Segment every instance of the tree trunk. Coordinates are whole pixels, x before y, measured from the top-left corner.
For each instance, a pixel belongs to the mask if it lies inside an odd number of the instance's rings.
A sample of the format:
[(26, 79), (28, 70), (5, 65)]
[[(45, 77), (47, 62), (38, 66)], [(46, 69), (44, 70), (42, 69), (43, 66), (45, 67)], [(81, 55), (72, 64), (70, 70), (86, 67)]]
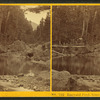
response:
[(81, 38), (82, 38), (85, 32), (85, 21), (83, 19), (83, 23), (82, 32)]

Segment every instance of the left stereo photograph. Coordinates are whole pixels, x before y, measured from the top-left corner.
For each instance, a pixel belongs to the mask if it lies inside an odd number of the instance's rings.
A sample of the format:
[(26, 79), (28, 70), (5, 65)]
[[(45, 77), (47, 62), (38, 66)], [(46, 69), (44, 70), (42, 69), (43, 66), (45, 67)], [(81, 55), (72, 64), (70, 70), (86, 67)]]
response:
[(0, 5), (0, 91), (50, 91), (50, 6), (36, 5)]

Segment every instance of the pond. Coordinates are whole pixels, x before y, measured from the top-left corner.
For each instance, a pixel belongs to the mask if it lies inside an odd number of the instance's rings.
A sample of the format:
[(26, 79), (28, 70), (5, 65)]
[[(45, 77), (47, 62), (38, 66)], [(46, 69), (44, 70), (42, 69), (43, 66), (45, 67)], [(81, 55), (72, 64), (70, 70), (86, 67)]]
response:
[(53, 69), (60, 71), (65, 71), (65, 70), (71, 73), (71, 74), (86, 75), (100, 75), (100, 57), (92, 57), (78, 56), (70, 57), (72, 56), (68, 57), (66, 57), (54, 58), (52, 62), (52, 65)]
[(20, 73), (22, 73), (27, 74), (31, 72), (35, 74), (38, 74), (42, 69), (42, 71), (45, 70), (46, 70), (46, 69), (45, 65), (40, 64), (31, 62), (31, 60), (28, 60), (24, 58), (18, 57), (20, 58), (14, 57), (10, 57), (0, 56), (0, 75), (16, 75)]

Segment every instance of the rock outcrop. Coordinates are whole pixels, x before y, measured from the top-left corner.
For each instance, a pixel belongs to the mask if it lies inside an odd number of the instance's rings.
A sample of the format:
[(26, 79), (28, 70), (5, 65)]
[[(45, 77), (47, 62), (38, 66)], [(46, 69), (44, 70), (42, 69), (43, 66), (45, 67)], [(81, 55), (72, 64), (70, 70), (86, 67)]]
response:
[(66, 91), (70, 90), (70, 73), (67, 71), (59, 71), (61, 72), (54, 70), (52, 72), (52, 81), (53, 79), (52, 85), (53, 91)]
[(87, 75), (89, 76), (85, 75), (73, 75), (70, 79), (70, 91), (100, 91), (100, 77), (99, 76), (91, 75)]

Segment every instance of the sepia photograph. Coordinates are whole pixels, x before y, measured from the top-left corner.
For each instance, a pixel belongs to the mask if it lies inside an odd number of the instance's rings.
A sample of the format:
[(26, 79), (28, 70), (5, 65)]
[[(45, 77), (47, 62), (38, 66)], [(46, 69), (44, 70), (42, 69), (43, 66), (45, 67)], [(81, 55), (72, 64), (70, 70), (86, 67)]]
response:
[(52, 59), (52, 90), (55, 91), (100, 91), (100, 6), (78, 5), (70, 5), (72, 6), (66, 5), (68, 6), (53, 6), (52, 13)]
[(0, 5), (0, 91), (50, 91), (50, 6), (30, 5)]

